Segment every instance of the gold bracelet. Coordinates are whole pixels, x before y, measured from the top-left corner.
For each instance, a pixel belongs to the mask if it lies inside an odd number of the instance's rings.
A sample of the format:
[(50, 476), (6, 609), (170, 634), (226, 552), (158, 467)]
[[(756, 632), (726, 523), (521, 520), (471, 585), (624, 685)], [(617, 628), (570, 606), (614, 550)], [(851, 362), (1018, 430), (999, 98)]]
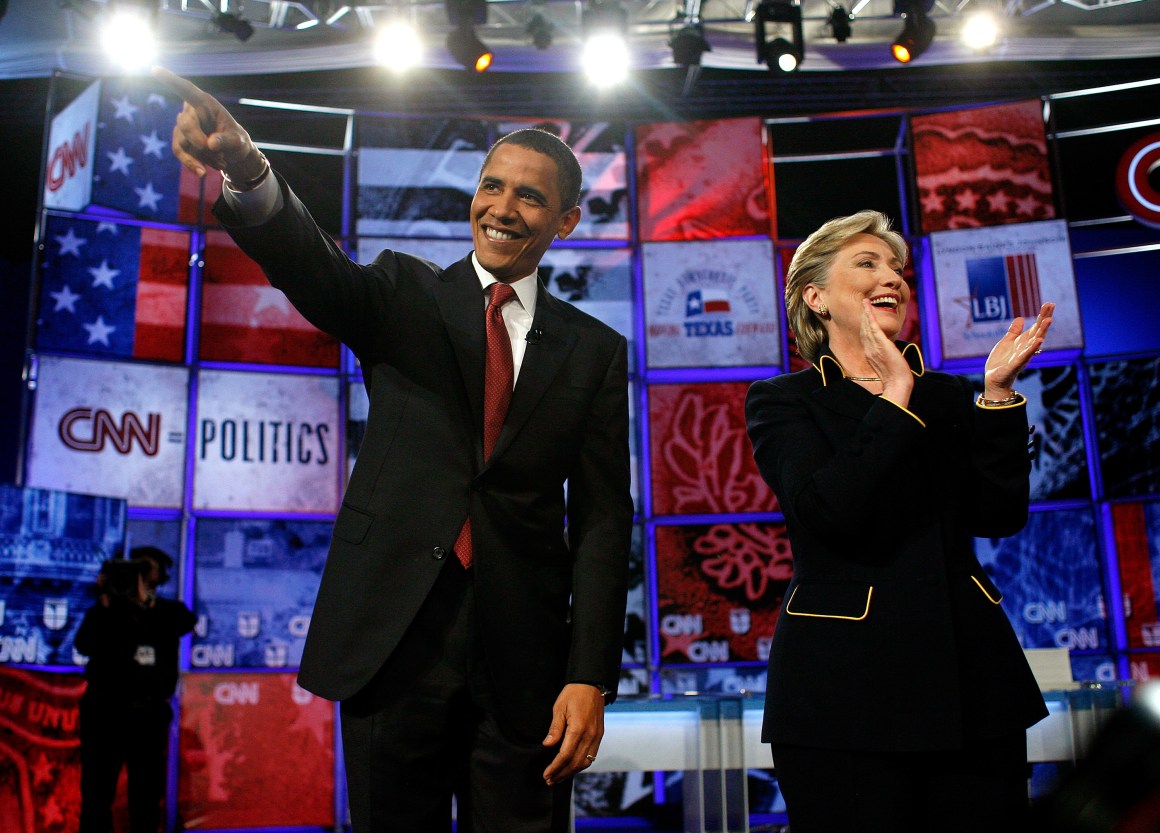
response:
[(235, 192), (244, 192), (252, 190), (262, 183), (271, 172), (271, 166), (268, 160), (260, 150), (259, 152), (262, 159), (263, 167), (260, 173), (254, 177), (241, 183), (235, 183), (223, 169), (222, 174), (223, 178), (228, 186)]
[(998, 408), (1010, 406), (1016, 404), (1023, 396), (1017, 392), (1013, 390), (1009, 396), (1001, 400), (993, 400), (985, 398), (981, 392), (975, 402), (978, 406), (986, 408)]

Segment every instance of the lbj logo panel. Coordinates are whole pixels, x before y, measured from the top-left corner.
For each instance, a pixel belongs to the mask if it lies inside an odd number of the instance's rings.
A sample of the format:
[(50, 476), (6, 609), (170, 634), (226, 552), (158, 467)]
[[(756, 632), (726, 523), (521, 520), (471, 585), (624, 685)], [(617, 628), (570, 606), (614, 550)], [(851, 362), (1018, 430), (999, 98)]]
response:
[(971, 321), (978, 323), (984, 323), (1008, 320), (1021, 316), (1032, 317), (1036, 315), (1041, 304), (1039, 281), (1036, 260), (1033, 252), (1009, 255), (970, 259), (966, 260), (966, 266), (971, 307)]

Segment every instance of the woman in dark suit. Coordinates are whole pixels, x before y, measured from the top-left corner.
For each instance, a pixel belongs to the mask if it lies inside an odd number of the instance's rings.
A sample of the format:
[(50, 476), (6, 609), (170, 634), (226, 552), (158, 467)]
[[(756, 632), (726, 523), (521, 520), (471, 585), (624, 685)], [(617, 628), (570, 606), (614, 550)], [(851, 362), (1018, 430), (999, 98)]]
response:
[(974, 556), (971, 536), (999, 537), (1017, 533), (1026, 523), (1029, 499), (1026, 402), (1012, 387), (1050, 328), (1054, 304), (1045, 304), (1030, 328), (1017, 317), (986, 359), (984, 392), (976, 398), (966, 378), (926, 371), (918, 346), (897, 341), (911, 293), (902, 277), (907, 245), (878, 212), (865, 211), (827, 222), (800, 246), (787, 271), (785, 298), (800, 353), (813, 367), (753, 384), (746, 400), (748, 431), (761, 474), (780, 498), (794, 557), (794, 575), (782, 605), (770, 655), (763, 737), (770, 744), (793, 833), (848, 833), (1008, 829), (1027, 809), (1026, 729), (1047, 714), (1043, 700), (1000, 603), (1002, 597)]

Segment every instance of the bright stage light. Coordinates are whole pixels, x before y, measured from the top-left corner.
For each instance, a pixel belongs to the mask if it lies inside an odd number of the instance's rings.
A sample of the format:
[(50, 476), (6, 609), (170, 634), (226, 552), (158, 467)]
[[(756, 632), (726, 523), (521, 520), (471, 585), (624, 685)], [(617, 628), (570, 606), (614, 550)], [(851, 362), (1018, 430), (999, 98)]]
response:
[(968, 48), (977, 51), (985, 51), (994, 46), (998, 39), (999, 25), (994, 15), (989, 12), (978, 12), (966, 18), (960, 35), (963, 42)]
[(628, 77), (629, 61), (628, 48), (623, 36), (615, 33), (605, 32), (589, 36), (585, 41), (582, 57), (582, 64), (586, 75), (593, 84), (601, 87), (617, 85)]
[(108, 59), (121, 68), (128, 71), (138, 71), (146, 69), (154, 63), (157, 55), (157, 48), (151, 13), (142, 7), (133, 5), (123, 5), (114, 8), (102, 24), (100, 35), (102, 47)]
[(412, 26), (402, 21), (393, 21), (380, 28), (374, 37), (373, 54), (377, 64), (395, 73), (402, 73), (416, 66), (421, 62), (423, 49), (421, 40)]

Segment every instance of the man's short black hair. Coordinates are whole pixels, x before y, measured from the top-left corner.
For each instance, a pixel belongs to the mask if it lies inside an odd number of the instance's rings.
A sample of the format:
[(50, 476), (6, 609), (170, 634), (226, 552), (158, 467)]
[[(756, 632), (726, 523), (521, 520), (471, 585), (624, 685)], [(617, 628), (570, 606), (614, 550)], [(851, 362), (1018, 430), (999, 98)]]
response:
[(148, 559), (153, 561), (158, 565), (159, 571), (158, 581), (159, 585), (166, 583), (174, 565), (174, 560), (170, 555), (158, 547), (150, 545), (145, 545), (132, 548), (129, 553), (130, 560)]
[(544, 154), (555, 162), (557, 169), (557, 180), (562, 202), (561, 211), (578, 206), (582, 184), (582, 170), (576, 155), (564, 141), (554, 134), (541, 128), (525, 128), (506, 134), (494, 143), (487, 153), (480, 174), (487, 167), (496, 148), (504, 144), (512, 144)]

